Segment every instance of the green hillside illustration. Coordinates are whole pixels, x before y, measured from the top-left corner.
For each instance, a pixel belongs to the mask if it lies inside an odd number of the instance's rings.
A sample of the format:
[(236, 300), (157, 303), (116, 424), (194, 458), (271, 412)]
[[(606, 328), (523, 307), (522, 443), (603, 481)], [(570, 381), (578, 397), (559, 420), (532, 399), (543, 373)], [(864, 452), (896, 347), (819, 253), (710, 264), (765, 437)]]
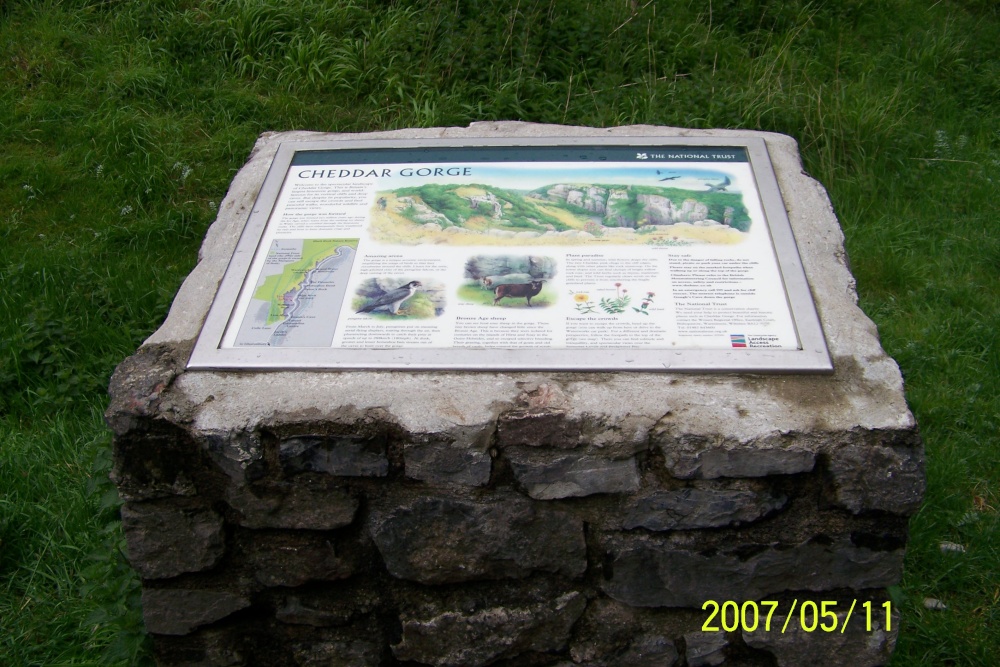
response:
[(372, 236), (383, 242), (406, 244), (444, 242), (463, 245), (575, 244), (599, 241), (605, 243), (658, 243), (666, 236), (680, 243), (736, 243), (742, 241), (752, 223), (741, 194), (722, 191), (699, 191), (667, 187), (589, 183), (556, 183), (528, 191), (517, 191), (484, 184), (427, 184), (379, 192), (372, 218)]

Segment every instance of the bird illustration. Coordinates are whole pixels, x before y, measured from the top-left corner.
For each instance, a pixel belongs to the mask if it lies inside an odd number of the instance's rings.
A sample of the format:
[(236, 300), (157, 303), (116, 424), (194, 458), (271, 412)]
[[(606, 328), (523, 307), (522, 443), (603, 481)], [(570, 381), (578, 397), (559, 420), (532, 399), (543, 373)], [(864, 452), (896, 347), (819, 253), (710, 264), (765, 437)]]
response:
[[(664, 181), (675, 180), (681, 177), (679, 176), (681, 175), (670, 175), (663, 178), (659, 179), (661, 182)], [(657, 175), (664, 173), (659, 170), (656, 170)]]
[(727, 187), (731, 185), (731, 181), (729, 177), (725, 176), (723, 181), (714, 185), (706, 182), (708, 188), (707, 192), (719, 192), (726, 191)]
[(416, 293), (418, 287), (422, 286), (421, 282), (414, 280), (401, 287), (387, 292), (364, 307), (357, 311), (357, 313), (369, 313), (379, 309), (388, 311), (397, 316), (401, 304)]

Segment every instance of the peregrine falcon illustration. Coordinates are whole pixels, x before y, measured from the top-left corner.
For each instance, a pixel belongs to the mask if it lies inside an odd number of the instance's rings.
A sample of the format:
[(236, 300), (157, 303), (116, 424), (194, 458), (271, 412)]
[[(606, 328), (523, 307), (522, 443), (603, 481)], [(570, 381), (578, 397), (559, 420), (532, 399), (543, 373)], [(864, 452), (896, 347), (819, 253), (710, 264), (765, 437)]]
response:
[(715, 184), (705, 183), (708, 187), (707, 192), (720, 192), (727, 191), (727, 187), (731, 185), (731, 181), (729, 177), (725, 176), (723, 181), (719, 183)]
[(357, 313), (370, 313), (376, 310), (385, 310), (396, 316), (402, 303), (411, 297), (416, 293), (418, 287), (422, 285), (419, 281), (414, 280), (401, 287), (387, 292), (374, 300), (364, 307), (357, 311)]
[[(667, 176), (658, 180), (662, 181), (666, 181), (675, 180), (680, 178), (680, 175), (669, 175)], [(656, 172), (658, 176), (662, 174), (661, 170), (656, 170)]]

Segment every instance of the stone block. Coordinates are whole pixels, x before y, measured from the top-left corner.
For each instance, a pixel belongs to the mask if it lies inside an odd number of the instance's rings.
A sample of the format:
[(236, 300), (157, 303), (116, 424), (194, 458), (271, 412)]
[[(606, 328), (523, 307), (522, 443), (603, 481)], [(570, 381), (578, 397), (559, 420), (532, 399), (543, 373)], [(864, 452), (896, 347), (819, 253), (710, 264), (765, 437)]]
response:
[(447, 446), (443, 447), (436, 447), (429, 445), (415, 445), (404, 450), (406, 476), (412, 479), (438, 484), (458, 484), (472, 486), (484, 486), (489, 482), (492, 466), (492, 460), (488, 453), (474, 451)]
[(217, 467), (237, 483), (245, 483), (262, 477), (264, 473), (263, 448), (256, 433), (236, 433), (221, 431), (198, 434), (203, 446)]
[(111, 479), (115, 482), (121, 498), (126, 502), (180, 497), (195, 498), (200, 494), (195, 481), (200, 452), (197, 445), (189, 435), (168, 425), (156, 424), (146, 428), (119, 438), (117, 442)]
[(602, 664), (606, 659), (627, 649), (631, 644), (635, 636), (641, 632), (641, 623), (636, 609), (613, 600), (600, 598), (590, 602), (579, 624), (570, 647), (570, 655), (576, 664)]
[(496, 606), (469, 612), (461, 610), (450, 610), (424, 617), (403, 617), (402, 622), (402, 640), (391, 648), (396, 658), (442, 667), (480, 667), (491, 663), (502, 657), (514, 656), (524, 651), (558, 651), (566, 646), (573, 626), (586, 607), (586, 599), (580, 592), (569, 592), (550, 602), (543, 602), (522, 606)]
[(455, 429), (447, 436), (415, 435), (412, 440), (404, 445), (403, 453), (405, 473), (406, 477), (434, 484), (456, 484), (470, 486), (485, 486), (489, 481), (492, 469), (492, 458), (488, 452), (489, 438), (479, 429), (469, 429), (461, 430)]
[(287, 475), (293, 475), (304, 472), (318, 472), (336, 476), (362, 476), (383, 477), (388, 474), (389, 466), (384, 438), (372, 439), (347, 436), (298, 436), (283, 439), (279, 445), (279, 459), (283, 472)]
[[(392, 663), (388, 642), (382, 629), (374, 618), (366, 617), (341, 627), (293, 628), (285, 625), (289, 637), (295, 637), (291, 641), (290, 660), (286, 664), (293, 664), (299, 667), (379, 667)], [(260, 662), (269, 665), (274, 662)]]
[[(884, 614), (879, 603), (874, 603), (871, 630), (866, 627), (866, 616), (859, 603), (848, 620), (849, 603), (841, 604), (844, 609), (836, 613), (837, 627), (844, 629), (827, 632), (818, 629), (811, 632), (804, 630), (800, 612), (796, 611), (791, 619), (776, 614), (771, 621), (771, 633), (759, 626), (755, 632), (741, 632), (747, 646), (768, 652), (775, 658), (777, 667), (795, 667), (806, 664), (829, 665), (850, 665), (854, 667), (876, 667), (888, 664), (895, 645), (898, 629), (898, 614), (894, 612), (890, 631), (885, 630)], [(827, 617), (821, 617), (817, 622), (829, 625), (833, 622)], [(775, 627), (784, 628), (788, 619), (786, 632), (773, 632)], [(807, 627), (815, 620), (810, 613), (806, 618)]]
[(641, 486), (635, 458), (619, 460), (605, 458), (601, 456), (574, 452), (554, 455), (535, 452), (521, 448), (508, 450), (507, 455), (512, 471), (518, 482), (524, 486), (529, 496), (540, 501), (605, 493), (634, 493)]
[(536, 410), (510, 410), (501, 415), (498, 421), (497, 444), (503, 448), (514, 446), (543, 446), (561, 449), (571, 449), (581, 445), (581, 426), (579, 422), (568, 422), (564, 411), (552, 410), (542, 411)]
[(375, 667), (382, 664), (383, 648), (378, 640), (362, 637), (337, 641), (304, 642), (296, 644), (293, 648), (293, 655), (296, 665), (300, 667)]
[(443, 496), (421, 498), (389, 508), (376, 508), (372, 514), (371, 535), (390, 573), (395, 577), (427, 584), (451, 583), (484, 579), (521, 578), (536, 570), (574, 577), (581, 575), (586, 568), (586, 548), (582, 521), (566, 513), (541, 508), (513, 495), (477, 501), (461, 500)]
[(684, 635), (686, 648), (685, 655), (688, 667), (716, 667), (725, 663), (725, 650), (728, 644), (725, 632), (691, 632)]
[(276, 608), (275, 615), (276, 619), (284, 623), (296, 625), (305, 625), (319, 627), (336, 626), (346, 624), (352, 616), (336, 608), (329, 610), (322, 607), (305, 604), (298, 596), (291, 596), (285, 602)]
[(601, 586), (612, 598), (636, 607), (684, 607), (699, 608), (707, 600), (738, 600), (755, 599), (791, 590), (821, 591), (842, 588), (883, 588), (897, 584), (901, 573), (903, 550), (880, 551), (854, 544), (848, 536), (831, 539), (816, 538), (797, 545), (763, 545), (749, 558), (743, 553), (701, 553), (680, 548), (650, 536), (613, 536), (605, 543), (611, 575)]
[(667, 468), (671, 475), (680, 479), (714, 479), (723, 477), (740, 478), (751, 478), (809, 472), (815, 467), (817, 453), (798, 445), (780, 446), (780, 439), (765, 437), (751, 444), (734, 442), (724, 438), (684, 437), (677, 439), (668, 437), (658, 439), (665, 458)]
[(241, 636), (238, 630), (239, 625), (220, 628), (208, 627), (195, 631), (188, 635), (154, 635), (152, 641), (156, 664), (162, 667), (182, 666), (187, 667), (244, 667), (247, 663), (247, 657), (251, 652), (247, 650), (245, 637)]
[(923, 449), (917, 437), (913, 436), (898, 442), (885, 442), (880, 438), (867, 438), (840, 448), (828, 456), (827, 470), (832, 482), (834, 503), (854, 513), (874, 510), (907, 516), (914, 514), (920, 507), (925, 487)]
[(583, 667), (611, 667), (619, 665), (633, 667), (670, 667), (678, 663), (679, 657), (675, 644), (667, 635), (667, 629), (642, 617), (639, 611), (613, 600), (596, 599), (591, 601), (574, 630), (569, 652), (574, 664)]
[(154, 634), (171, 635), (185, 635), (197, 628), (225, 618), (235, 612), (250, 606), (250, 600), (241, 595), (223, 591), (188, 589), (144, 589), (142, 596), (143, 613), (147, 631)]
[(183, 367), (193, 345), (194, 337), (188, 346), (166, 345), (145, 345), (118, 366), (112, 378), (109, 390), (111, 401), (106, 417), (106, 423), (117, 436), (124, 436), (136, 430), (145, 430), (144, 420), (157, 416), (160, 412), (162, 395), (169, 387)]
[(343, 539), (328, 534), (315, 532), (283, 531), (279, 533), (272, 531), (256, 534), (244, 530), (239, 536), (239, 553), (258, 583), (268, 587), (296, 587), (311, 581), (334, 581), (348, 578), (357, 571), (358, 565), (355, 558), (345, 554), (340, 544)]
[(633, 642), (617, 659), (616, 664), (625, 665), (632, 667), (671, 667), (679, 663), (679, 655), (674, 643), (665, 636), (644, 636)]
[(629, 505), (622, 527), (626, 529), (643, 528), (655, 531), (715, 528), (751, 522), (782, 508), (788, 501), (787, 497), (766, 492), (736, 489), (708, 489), (687, 488), (676, 490), (656, 492), (637, 499)]
[(363, 623), (384, 608), (386, 601), (383, 594), (362, 577), (356, 577), (351, 580), (341, 581), (331, 584), (305, 586), (293, 589), (281, 589), (271, 598), (276, 620), (285, 625), (314, 627), (319, 628), (344, 627), (358, 623)]
[(228, 488), (227, 502), (239, 515), (236, 521), (238, 525), (248, 528), (272, 528), (318, 530), (329, 530), (343, 527), (352, 524), (358, 508), (358, 499), (337, 488), (318, 488), (300, 484), (285, 483), (253, 488), (236, 486)]
[(171, 502), (153, 501), (145, 503), (126, 503), (121, 510), (122, 525), (126, 538), (126, 547), (129, 560), (142, 577), (148, 579), (160, 579), (173, 577), (185, 573), (202, 571), (215, 566), (225, 553), (225, 539), (222, 516), (209, 509), (198, 507), (186, 507)]

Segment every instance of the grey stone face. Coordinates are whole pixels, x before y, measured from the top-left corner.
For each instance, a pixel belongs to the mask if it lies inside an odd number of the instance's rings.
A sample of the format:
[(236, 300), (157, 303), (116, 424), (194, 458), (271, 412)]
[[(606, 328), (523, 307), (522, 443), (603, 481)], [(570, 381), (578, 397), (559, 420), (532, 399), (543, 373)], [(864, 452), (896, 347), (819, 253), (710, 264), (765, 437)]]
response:
[(521, 578), (536, 570), (573, 577), (581, 575), (586, 567), (586, 550), (582, 521), (565, 513), (538, 508), (523, 500), (511, 497), (475, 502), (442, 497), (422, 498), (389, 510), (373, 512), (371, 534), (391, 574), (396, 577), (427, 584), (451, 583), (481, 579)]
[(639, 489), (640, 481), (635, 459), (616, 460), (587, 454), (569, 453), (552, 456), (515, 448), (507, 453), (513, 473), (533, 499), (544, 500), (586, 496), (603, 493), (632, 493)]
[(280, 528), (314, 530), (329, 530), (346, 526), (352, 523), (358, 507), (357, 499), (337, 489), (312, 489), (304, 485), (286, 484), (255, 490), (245, 487), (231, 487), (227, 499), (231, 507), (239, 513), (238, 524), (247, 528)]
[[(197, 486), (199, 450), (189, 435), (169, 427), (154, 430), (145, 428), (120, 439), (117, 443), (114, 467), (111, 477), (118, 487), (121, 498), (126, 501), (137, 501), (183, 497), (195, 498), (200, 494)], [(211, 472), (203, 477), (212, 477)]]
[(328, 610), (306, 605), (297, 597), (293, 596), (277, 607), (275, 613), (275, 618), (283, 623), (295, 625), (305, 625), (319, 627), (342, 625), (350, 619), (338, 610)]
[(612, 538), (605, 547), (610, 550), (611, 576), (601, 587), (614, 599), (639, 607), (683, 607), (700, 608), (705, 600), (745, 600), (789, 590), (831, 590), (839, 588), (884, 588), (898, 583), (904, 551), (877, 551), (853, 545), (848, 538), (809, 541), (789, 548), (765, 547), (758, 553), (744, 560), (734, 554), (705, 554), (679, 549), (667, 543), (650, 538), (630, 536)]
[(631, 506), (622, 524), (624, 529), (644, 528), (657, 531), (721, 527), (735, 524), (751, 522), (784, 506), (787, 501), (787, 497), (746, 490), (710, 490), (689, 488), (673, 491), (660, 491), (638, 499)]
[(681, 479), (714, 479), (724, 477), (742, 478), (792, 474), (811, 471), (815, 467), (816, 453), (807, 450), (758, 447), (746, 448), (706, 447), (698, 450), (678, 451), (672, 448), (670, 443), (661, 444), (670, 474)]
[(581, 426), (579, 422), (568, 422), (564, 412), (559, 410), (511, 410), (501, 415), (498, 424), (497, 442), (499, 446), (504, 447), (523, 445), (528, 446), (543, 446), (564, 449), (572, 449), (581, 444)]
[[(872, 626), (871, 632), (867, 630), (865, 612), (859, 603), (848, 620), (849, 603), (840, 603), (837, 608), (837, 630), (830, 632), (818, 630), (809, 633), (802, 629), (802, 620), (799, 611), (789, 620), (786, 632), (773, 632), (775, 627), (784, 627), (787, 616), (773, 617), (771, 624), (772, 632), (767, 632), (761, 626), (754, 632), (743, 632), (743, 638), (749, 647), (766, 651), (775, 657), (778, 667), (797, 667), (801, 665), (849, 665), (853, 667), (875, 667), (888, 664), (898, 633), (898, 613), (893, 615), (891, 632), (885, 631), (884, 614), (880, 602), (873, 603)], [(832, 622), (828, 616), (821, 616), (817, 622), (830, 626)], [(814, 621), (810, 613), (806, 618), (808, 624)]]
[(241, 535), (241, 553), (245, 558), (256, 581), (265, 586), (298, 587), (310, 581), (332, 581), (344, 579), (355, 573), (357, 565), (353, 558), (346, 557), (338, 547), (337, 538), (309, 531), (305, 533), (289, 532), (278, 534), (269, 533), (257, 536)]
[(828, 471), (832, 479), (834, 503), (855, 513), (870, 510), (878, 510), (906, 516), (914, 514), (920, 507), (925, 487), (923, 448), (913, 438), (909, 442), (894, 445), (859, 443), (841, 448), (829, 456)]
[(388, 474), (389, 465), (385, 450), (385, 440), (349, 437), (299, 436), (284, 439), (279, 445), (279, 460), (283, 471), (287, 476), (305, 472), (319, 472), (337, 476), (368, 476), (381, 477)]
[[(725, 660), (724, 651), (728, 644), (725, 632), (693, 632), (684, 635), (686, 647), (685, 655), (688, 667), (714, 667), (724, 664)], [(806, 662), (801, 664), (810, 664)]]
[(590, 667), (609, 667), (617, 665), (640, 667), (670, 667), (678, 662), (678, 652), (669, 635), (670, 631), (637, 610), (616, 601), (598, 598), (589, 603), (584, 615), (575, 627), (569, 653), (574, 665)]
[(347, 628), (358, 623), (364, 624), (385, 602), (381, 593), (362, 578), (357, 577), (352, 580), (337, 583), (333, 585), (287, 588), (273, 598), (276, 620), (285, 625), (324, 628)]
[(207, 590), (163, 589), (145, 589), (142, 595), (143, 612), (147, 632), (166, 635), (184, 635), (199, 627), (222, 619), (235, 612), (250, 606), (250, 601), (245, 597), (232, 593)]
[(199, 435), (204, 447), (218, 468), (238, 483), (249, 481), (263, 475), (263, 468), (262, 447), (256, 434), (235, 434), (231, 432), (208, 432)]
[(675, 644), (664, 636), (646, 636), (635, 641), (618, 659), (618, 664), (634, 667), (671, 667), (677, 664), (679, 657)]
[(407, 445), (404, 449), (405, 475), (409, 478), (436, 484), (457, 484), (471, 486), (484, 486), (489, 482), (492, 466), (492, 460), (488, 452), (478, 451), (470, 447), (444, 442), (431, 441)]
[(120, 364), (112, 378), (110, 389), (112, 403), (106, 415), (106, 422), (116, 435), (126, 435), (140, 425), (142, 419), (156, 415), (162, 406), (162, 394), (170, 385), (183, 365), (183, 361), (193, 346), (193, 337), (190, 345), (145, 345), (133, 355)]
[(573, 625), (583, 612), (586, 605), (586, 598), (578, 592), (569, 592), (548, 603), (539, 603), (521, 607), (507, 606), (492, 607), (469, 613), (460, 610), (448, 611), (426, 618), (403, 618), (402, 642), (392, 647), (393, 653), (399, 660), (411, 660), (440, 667), (482, 667), (504, 656), (513, 656), (526, 651), (558, 651), (566, 645)]
[(293, 655), (297, 665), (301, 667), (371, 667), (381, 664), (383, 649), (380, 642), (374, 639), (361, 637), (336, 641), (305, 642), (296, 645), (293, 650)]
[(129, 560), (143, 578), (152, 579), (170, 578), (188, 572), (198, 572), (213, 567), (225, 553), (225, 542), (222, 517), (213, 511), (203, 508), (188, 509), (167, 503), (154, 501), (147, 503), (130, 503), (123, 506), (121, 512), (122, 524), (126, 537)]
[(201, 628), (186, 636), (169, 636), (157, 635), (154, 644), (156, 664), (181, 664), (185, 667), (245, 667), (247, 663), (247, 655), (253, 652), (247, 650), (247, 643), (231, 626), (217, 629), (211, 628)]

